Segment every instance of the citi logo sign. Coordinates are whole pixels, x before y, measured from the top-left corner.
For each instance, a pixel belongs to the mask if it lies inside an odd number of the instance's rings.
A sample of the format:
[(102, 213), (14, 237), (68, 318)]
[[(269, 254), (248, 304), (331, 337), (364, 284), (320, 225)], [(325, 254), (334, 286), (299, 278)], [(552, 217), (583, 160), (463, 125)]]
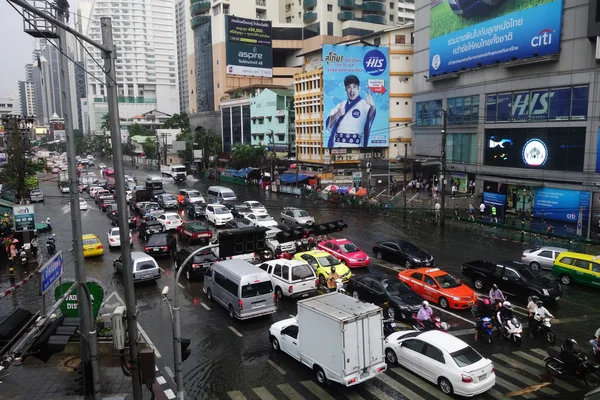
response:
[(575, 214), (574, 213), (570, 213), (566, 215), (567, 219), (571, 220), (575, 220), (577, 218)]
[(538, 47), (550, 45), (552, 44), (552, 37), (553, 31), (549, 29), (544, 29), (536, 36), (532, 38), (531, 42), (531, 46), (534, 47)]

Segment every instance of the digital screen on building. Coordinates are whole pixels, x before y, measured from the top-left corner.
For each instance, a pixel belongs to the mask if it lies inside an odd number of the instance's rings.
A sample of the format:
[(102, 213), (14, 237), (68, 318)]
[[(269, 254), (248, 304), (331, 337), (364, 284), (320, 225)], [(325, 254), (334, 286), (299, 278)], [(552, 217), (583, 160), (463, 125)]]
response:
[(432, 0), (430, 16), (430, 77), (507, 61), (536, 57), (558, 53), (560, 49), (560, 44), (563, 4), (563, 0)]
[(582, 214), (583, 227), (587, 225), (590, 203), (590, 192), (586, 191), (581, 191), (569, 190), (547, 187), (540, 187), (535, 189), (534, 198), (534, 216), (543, 218), (568, 222), (578, 222), (580, 210)]
[(232, 75), (252, 76), (261, 77), (272, 77), (272, 52), (271, 21), (246, 19), (229, 15), (226, 18), (225, 26), (227, 39), (226, 44), (226, 73)]
[(485, 129), (484, 164), (491, 166), (570, 171), (583, 171), (585, 148), (586, 131), (585, 127), (558, 127), (556, 128), (529, 128), (507, 129)]

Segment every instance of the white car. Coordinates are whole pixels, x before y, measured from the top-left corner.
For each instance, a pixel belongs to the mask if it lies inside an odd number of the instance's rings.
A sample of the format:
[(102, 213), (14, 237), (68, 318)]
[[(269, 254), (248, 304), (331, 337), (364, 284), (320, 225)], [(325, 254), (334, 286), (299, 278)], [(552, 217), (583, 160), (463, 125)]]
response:
[(254, 214), (259, 215), (266, 215), (267, 211), (265, 207), (260, 202), (256, 201), (245, 201), (244, 204), (248, 206), (252, 211)]
[(163, 226), (165, 231), (171, 230), (175, 230), (183, 223), (183, 219), (176, 213), (165, 213), (158, 215), (157, 219)]
[(79, 206), (81, 211), (88, 210), (88, 205), (86, 201), (82, 198), (79, 198)]
[(132, 200), (133, 198), (133, 191), (129, 190), (127, 190), (126, 193), (126, 201), (128, 202)]
[(530, 267), (535, 270), (544, 269), (552, 269), (556, 258), (560, 253), (569, 251), (567, 250), (569, 249), (547, 246), (542, 247), (524, 250), (522, 254), (521, 262), (525, 264), (529, 264)]
[[(120, 231), (118, 227), (114, 227), (116, 228), (111, 228), (107, 233), (107, 238), (109, 246), (110, 247), (119, 247), (121, 246), (120, 237)], [(131, 231), (129, 231), (129, 238), (130, 246), (133, 246), (133, 241)]]
[(277, 221), (274, 220), (270, 215), (266, 214), (261, 214), (251, 213), (246, 215), (246, 218), (250, 220), (255, 226), (264, 227), (277, 227), (278, 225)]
[(234, 219), (234, 218), (231, 212), (226, 206), (219, 204), (208, 204), (205, 211), (206, 219), (209, 223), (212, 222), (216, 226), (224, 225), (227, 222)]
[(492, 361), (484, 357), (465, 342), (445, 332), (439, 331), (430, 331), (422, 332), (411, 330), (392, 333), (384, 341), (386, 359), (389, 364), (397, 363), (432, 383), (437, 384), (442, 392), (447, 395), (453, 394), (470, 397), (486, 392), (494, 386), (496, 378)]
[(87, 158), (89, 160), (94, 160), (94, 157), (91, 155), (87, 155), (86, 159)]
[(101, 169), (106, 169), (107, 167), (104, 163), (100, 163), (99, 165), (98, 163), (98, 168)]
[(106, 190), (102, 187), (98, 186), (94, 186), (89, 189), (89, 193), (91, 197), (95, 197), (96, 193), (101, 190)]
[(180, 194), (184, 196), (183, 203), (185, 205), (200, 203), (206, 203), (205, 199), (199, 191), (195, 190), (186, 189), (182, 189), (181, 191), (180, 189)]

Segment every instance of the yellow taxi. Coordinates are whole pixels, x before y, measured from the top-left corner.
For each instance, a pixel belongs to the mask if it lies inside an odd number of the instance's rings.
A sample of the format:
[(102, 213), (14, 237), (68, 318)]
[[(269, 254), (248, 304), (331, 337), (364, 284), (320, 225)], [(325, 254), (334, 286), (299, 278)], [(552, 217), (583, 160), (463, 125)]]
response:
[(320, 284), (326, 287), (332, 265), (334, 266), (338, 274), (344, 283), (352, 276), (350, 268), (344, 264), (335, 257), (329, 253), (321, 250), (314, 250), (310, 251), (296, 253), (293, 258), (301, 261), (305, 261), (315, 269)]
[(84, 257), (90, 257), (99, 256), (103, 255), (103, 248), (102, 244), (100, 240), (96, 235), (92, 234), (86, 234), (82, 236), (83, 246), (83, 253)]

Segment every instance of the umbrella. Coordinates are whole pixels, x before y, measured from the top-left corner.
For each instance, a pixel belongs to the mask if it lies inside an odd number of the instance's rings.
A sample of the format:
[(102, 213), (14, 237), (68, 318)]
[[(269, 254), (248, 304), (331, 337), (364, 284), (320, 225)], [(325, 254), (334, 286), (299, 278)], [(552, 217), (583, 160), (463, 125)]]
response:
[(357, 188), (355, 187), (353, 187), (349, 189), (348, 194), (351, 195), (355, 195), (357, 190)]
[(366, 196), (367, 194), (367, 190), (364, 188), (359, 188), (356, 192), (356, 196)]
[(20, 241), (16, 238), (15, 238), (11, 241), (14, 243), (19, 243)]
[(347, 187), (341, 187), (336, 191), (341, 194), (346, 194), (348, 192), (349, 188)]
[(336, 192), (339, 188), (338, 186), (334, 185), (328, 185), (322, 190), (325, 192)]

